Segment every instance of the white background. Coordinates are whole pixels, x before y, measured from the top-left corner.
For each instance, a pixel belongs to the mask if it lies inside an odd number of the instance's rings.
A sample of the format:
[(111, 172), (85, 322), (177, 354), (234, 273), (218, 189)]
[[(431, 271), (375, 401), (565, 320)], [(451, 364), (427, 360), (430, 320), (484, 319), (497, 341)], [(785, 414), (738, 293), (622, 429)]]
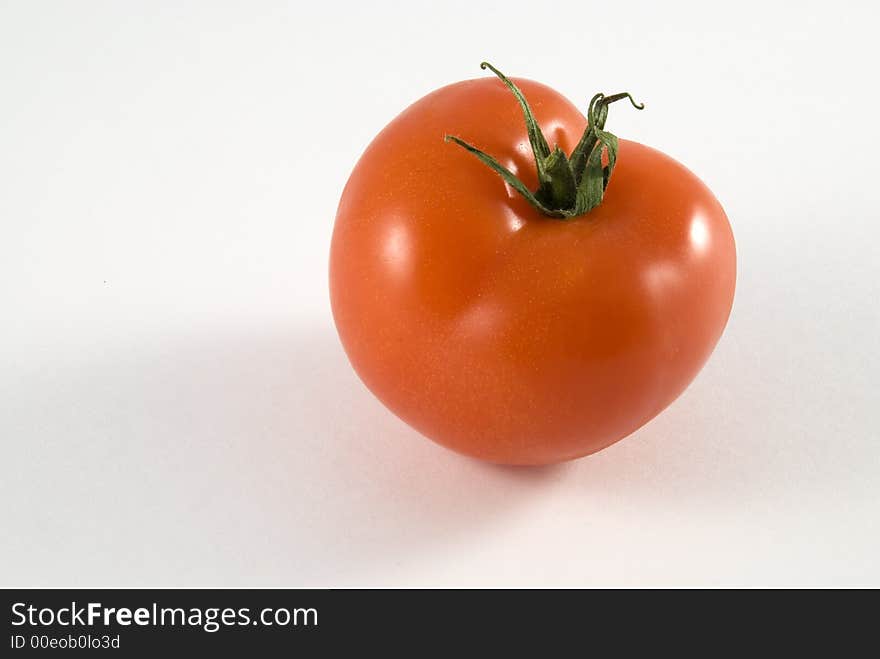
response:
[[(880, 585), (880, 443), (878, 439), (880, 198), (877, 3), (513, 2), (269, 3), (2, 2), (0, 17), (0, 584), (26, 586), (337, 585)], [(488, 466), (444, 451), (408, 428), (371, 397), (347, 364), (329, 314), (326, 269), (334, 211), (346, 177), (369, 140), (405, 106), (438, 86), (479, 75), (484, 57), (511, 75), (541, 79), (583, 105), (595, 91), (629, 90), (648, 104), (646, 112), (612, 111), (611, 131), (662, 149), (696, 171), (716, 193), (731, 218), (739, 249), (739, 286), (729, 327), (706, 369), (674, 405), (634, 436), (591, 458), (535, 471)]]

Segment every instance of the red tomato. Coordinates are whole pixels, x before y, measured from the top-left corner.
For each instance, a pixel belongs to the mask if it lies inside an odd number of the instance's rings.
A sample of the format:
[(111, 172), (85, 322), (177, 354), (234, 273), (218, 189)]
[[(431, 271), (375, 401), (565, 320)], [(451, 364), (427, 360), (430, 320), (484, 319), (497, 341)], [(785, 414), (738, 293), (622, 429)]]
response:
[[(433, 92), (407, 108), (374, 139), (354, 169), (339, 203), (330, 255), (330, 293), (335, 322), (351, 364), (371, 391), (392, 411), (424, 435), (456, 451), (492, 462), (528, 465), (551, 463), (591, 454), (629, 435), (664, 409), (687, 387), (709, 356), (726, 325), (734, 294), (736, 270), (735, 242), (724, 211), (709, 189), (689, 170), (665, 154), (635, 142), (620, 140), (617, 163), (601, 203), (585, 214), (569, 218), (549, 217), (537, 210), (479, 159), (443, 137), (452, 133), (492, 155), (534, 191), (539, 185), (522, 111), (510, 90), (497, 77), (458, 82)], [(562, 95), (536, 81), (516, 80), (550, 143), (571, 154), (588, 125), (585, 117)]]

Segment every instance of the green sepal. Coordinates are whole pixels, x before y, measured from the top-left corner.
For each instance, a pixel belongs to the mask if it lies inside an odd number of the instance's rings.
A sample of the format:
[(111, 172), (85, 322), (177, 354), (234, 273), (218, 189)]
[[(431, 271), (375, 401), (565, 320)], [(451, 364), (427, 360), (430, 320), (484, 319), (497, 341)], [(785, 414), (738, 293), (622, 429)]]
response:
[[(564, 152), (557, 146), (544, 162), (544, 166), (548, 177), (548, 184), (535, 194), (545, 205), (554, 204), (563, 209), (573, 208), (575, 204), (577, 184), (570, 163)], [(546, 195), (546, 199), (541, 198)]]
[(540, 201), (536, 197), (516, 176), (493, 157), (455, 136), (450, 135), (446, 135), (444, 139), (448, 142), (451, 141), (457, 144), (473, 154), (493, 170), (501, 176), (504, 181), (520, 194), (532, 205), (544, 214), (555, 217), (567, 217), (564, 212), (551, 209), (547, 207)]
[(524, 116), (528, 136), (535, 160), (539, 183), (543, 188), (549, 183), (544, 163), (551, 153), (549, 146), (541, 130), (525, 97), (516, 85), (501, 72), (488, 62), (481, 62), (481, 68), (491, 70), (513, 93), (521, 108)]
[[(576, 202), (573, 215), (580, 215), (588, 212), (600, 204), (604, 196), (612, 172), (617, 160), (617, 154), (619, 145), (617, 137), (608, 132), (597, 129), (593, 131), (596, 139), (592, 150), (589, 155), (581, 181), (577, 189)], [(608, 166), (602, 166), (602, 154), (608, 152)]]

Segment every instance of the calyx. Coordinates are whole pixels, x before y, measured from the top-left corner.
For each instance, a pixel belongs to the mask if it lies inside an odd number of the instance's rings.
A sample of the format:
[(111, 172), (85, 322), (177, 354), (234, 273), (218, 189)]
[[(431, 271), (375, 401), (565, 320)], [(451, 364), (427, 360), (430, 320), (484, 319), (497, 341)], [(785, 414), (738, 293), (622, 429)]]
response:
[(537, 170), (539, 188), (533, 192), (495, 158), (454, 135), (446, 135), (445, 140), (457, 144), (473, 154), (498, 174), (533, 206), (542, 213), (551, 217), (566, 219), (585, 214), (601, 203), (616, 163), (618, 152), (618, 137), (604, 130), (610, 104), (627, 98), (635, 108), (641, 110), (645, 105), (636, 102), (628, 92), (609, 95), (597, 93), (589, 103), (587, 114), (588, 124), (578, 144), (568, 157), (557, 145), (551, 150), (523, 94), (513, 82), (488, 62), (482, 62), (480, 68), (491, 70), (512, 92), (521, 106)]

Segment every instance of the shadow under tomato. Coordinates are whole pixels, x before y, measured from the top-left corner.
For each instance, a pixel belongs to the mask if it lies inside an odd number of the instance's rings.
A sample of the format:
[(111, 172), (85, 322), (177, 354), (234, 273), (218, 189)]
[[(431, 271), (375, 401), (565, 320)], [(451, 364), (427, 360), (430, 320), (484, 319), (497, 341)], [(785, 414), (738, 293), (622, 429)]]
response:
[[(15, 426), (31, 428), (31, 446), (20, 448), (21, 479), (7, 484), (16, 501), (8, 500), (11, 522), (18, 531), (10, 546), (11, 560), (20, 567), (17, 578), (32, 585), (288, 585), (381, 585), (390, 570), (419, 566), (463, 537), (488, 534), (556, 477), (558, 470), (509, 468), (483, 464), (454, 454), (431, 443), (388, 412), (360, 383), (347, 361), (332, 328), (304, 329), (278, 327), (268, 330), (245, 329), (221, 334), (156, 337), (94, 351), (66, 364), (34, 370), (9, 402)], [(58, 552), (56, 538), (65, 537), (65, 550)]]
[(275, 432), (267, 433), (260, 448), (264, 453), (252, 484), (258, 501), (267, 502), (285, 528), (273, 531), (284, 550), (276, 558), (274, 569), (265, 570), (264, 577), (287, 575), (292, 583), (318, 585), (334, 584), (382, 584), (385, 570), (426, 562), (464, 536), (487, 534), (518, 508), (528, 505), (534, 494), (559, 472), (555, 469), (523, 469), (486, 464), (454, 454), (430, 442), (384, 408), (360, 382), (348, 362), (332, 329), (321, 332), (303, 332), (279, 341), (278, 354), (286, 367), (277, 371), (278, 358), (267, 358), (263, 371), (276, 375), (277, 412), (272, 425)]

